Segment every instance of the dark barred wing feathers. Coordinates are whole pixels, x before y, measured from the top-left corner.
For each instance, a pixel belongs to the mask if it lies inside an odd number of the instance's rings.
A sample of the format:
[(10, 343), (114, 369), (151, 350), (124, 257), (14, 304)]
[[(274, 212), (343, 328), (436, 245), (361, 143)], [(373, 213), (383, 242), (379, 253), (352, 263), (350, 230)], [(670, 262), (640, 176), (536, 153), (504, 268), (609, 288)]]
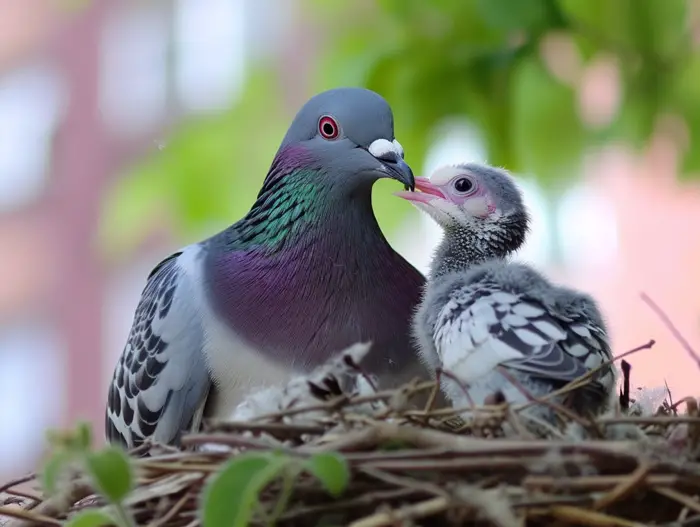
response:
[[(563, 385), (578, 378), (611, 357), (607, 346), (603, 329), (592, 324), (583, 316), (565, 315), (546, 308), (543, 302), (527, 295), (504, 291), (495, 284), (474, 283), (455, 290), (437, 318), (434, 331), (436, 348), (446, 368), (451, 364), (473, 376), (484, 374), (499, 365), (531, 374), (535, 378), (551, 381)], [(609, 368), (601, 373), (590, 388), (604, 395), (603, 387), (614, 381)]]
[(125, 347), (115, 369), (109, 389), (105, 426), (107, 441), (131, 448), (137, 446), (149, 437), (161, 443), (177, 442), (182, 430), (187, 428), (206, 397), (210, 382), (203, 355), (203, 336), (200, 313), (197, 307), (192, 273), (182, 267), (183, 261), (192, 262), (197, 260), (189, 254), (183, 259), (184, 252), (200, 250), (192, 246), (172, 255), (158, 264), (150, 274), (136, 310), (131, 330)]

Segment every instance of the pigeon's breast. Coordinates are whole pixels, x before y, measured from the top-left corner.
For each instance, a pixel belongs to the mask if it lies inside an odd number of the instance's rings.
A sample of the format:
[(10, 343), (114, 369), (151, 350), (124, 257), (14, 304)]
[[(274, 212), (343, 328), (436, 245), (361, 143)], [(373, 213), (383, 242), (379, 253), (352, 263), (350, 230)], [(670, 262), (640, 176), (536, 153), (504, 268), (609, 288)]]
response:
[[(402, 277), (396, 284), (397, 273), (382, 271), (370, 261), (356, 262), (321, 256), (312, 250), (306, 253), (298, 253), (296, 258), (268, 258), (253, 253), (233, 252), (223, 255), (209, 267), (208, 289), (214, 310), (222, 323), (226, 325), (239, 341), (256, 350), (260, 356), (291, 371), (306, 372), (324, 362), (336, 352), (358, 342), (371, 340), (382, 352), (379, 361), (385, 361), (387, 368), (400, 361), (392, 355), (406, 351), (410, 346), (408, 338), (412, 309), (418, 301), (420, 284), (408, 283), (408, 294), (401, 288)], [(345, 261), (341, 266), (336, 261)]]

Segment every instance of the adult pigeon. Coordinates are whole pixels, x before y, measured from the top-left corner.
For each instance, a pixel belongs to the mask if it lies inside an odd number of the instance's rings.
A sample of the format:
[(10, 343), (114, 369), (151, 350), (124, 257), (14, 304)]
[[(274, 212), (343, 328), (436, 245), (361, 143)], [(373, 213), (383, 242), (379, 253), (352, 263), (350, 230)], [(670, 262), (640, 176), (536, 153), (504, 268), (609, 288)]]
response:
[(338, 88), (315, 95), (298, 112), (278, 149), (254, 205), (242, 219), (207, 240), (184, 247), (159, 263), (149, 276), (136, 311), (131, 330), (109, 387), (105, 431), (109, 441), (133, 448), (149, 438), (164, 444), (177, 444), (183, 430), (198, 429), (203, 416), (228, 417), (249, 389), (286, 382), (292, 375), (307, 373), (336, 353), (358, 342), (373, 342), (373, 348), (363, 361), (362, 368), (378, 376), (383, 387), (426, 375), (409, 336), (412, 313), (420, 299), (425, 277), (392, 249), (380, 231), (371, 206), (371, 185), (380, 178), (393, 178), (412, 190), (415, 178), (394, 135), (393, 113), (383, 97), (363, 88)]
[[(595, 301), (587, 294), (554, 285), (538, 272), (525, 264), (508, 262), (507, 258), (521, 246), (528, 232), (529, 218), (519, 189), (507, 173), (493, 167), (470, 163), (440, 168), (430, 179), (416, 177), (416, 192), (398, 194), (429, 214), (445, 231), (432, 264), (425, 296), (415, 316), (414, 335), (419, 344), (422, 359), (430, 369), (442, 368), (455, 375), (453, 379), (442, 377), (443, 390), (455, 405), (463, 406), (524, 401), (552, 392), (612, 358), (605, 324)], [(614, 370), (609, 364), (594, 375), (593, 382), (565, 400), (575, 411), (600, 413), (608, 407), (615, 381)]]

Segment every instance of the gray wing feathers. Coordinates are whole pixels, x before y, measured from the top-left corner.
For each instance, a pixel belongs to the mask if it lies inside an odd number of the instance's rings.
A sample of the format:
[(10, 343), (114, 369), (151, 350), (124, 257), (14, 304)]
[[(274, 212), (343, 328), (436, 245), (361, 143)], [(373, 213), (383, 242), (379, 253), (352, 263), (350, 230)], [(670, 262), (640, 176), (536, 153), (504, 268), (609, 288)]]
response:
[(438, 316), (434, 328), (435, 344), (445, 367), (449, 368), (448, 363), (461, 370), (470, 378), (477, 378), (501, 364), (513, 369), (529, 373), (538, 378), (566, 383), (579, 377), (603, 361), (605, 355), (609, 355), (603, 329), (587, 323), (586, 319), (577, 320), (570, 316), (560, 316), (545, 307), (544, 303), (527, 295), (502, 290), (492, 284), (474, 283), (454, 290)]
[(129, 337), (115, 370), (109, 390), (106, 418), (106, 436), (111, 443), (119, 443), (129, 448), (140, 445), (148, 436), (162, 443), (177, 441), (182, 430), (188, 427), (193, 416), (205, 398), (210, 384), (210, 379), (202, 350), (203, 334), (200, 315), (193, 300), (195, 293), (191, 279), (180, 266), (178, 259), (182, 253), (176, 253), (159, 264), (150, 275), (137, 308)]

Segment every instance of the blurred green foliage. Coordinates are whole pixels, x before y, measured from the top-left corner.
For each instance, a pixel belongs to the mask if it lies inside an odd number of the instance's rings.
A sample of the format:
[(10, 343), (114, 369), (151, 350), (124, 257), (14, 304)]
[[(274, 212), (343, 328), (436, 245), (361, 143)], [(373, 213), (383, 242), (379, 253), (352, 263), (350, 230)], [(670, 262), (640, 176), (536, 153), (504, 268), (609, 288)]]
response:
[[(323, 35), (313, 91), (344, 85), (364, 85), (379, 92), (391, 102), (396, 118), (396, 135), (405, 147), (407, 161), (419, 172), (437, 125), (445, 118), (459, 116), (477, 126), (484, 137), (489, 162), (538, 178), (545, 188), (557, 189), (577, 176), (580, 159), (585, 150), (612, 140), (643, 148), (660, 116), (671, 113), (685, 120), (690, 138), (683, 165), (684, 177), (700, 170), (700, 56), (693, 48), (688, 0), (396, 0), (329, 2), (322, 0), (301, 0), (307, 15)], [(119, 182), (109, 200), (105, 218), (106, 236), (112, 249), (123, 249), (135, 244), (156, 204), (166, 204), (188, 242), (237, 220), (250, 206), (292, 115), (282, 105), (280, 79), (272, 66), (259, 63), (251, 72), (246, 90), (233, 108), (213, 118), (183, 123), (162, 151), (157, 151)], [(584, 65), (604, 53), (618, 58), (623, 89), (621, 106), (609, 124), (587, 128), (580, 118), (576, 83), (569, 84), (554, 76), (543, 57), (542, 46), (546, 38), (554, 34), (570, 38)], [(413, 209), (391, 196), (392, 182), (381, 182), (374, 190), (375, 209), (381, 226), (389, 233)]]

